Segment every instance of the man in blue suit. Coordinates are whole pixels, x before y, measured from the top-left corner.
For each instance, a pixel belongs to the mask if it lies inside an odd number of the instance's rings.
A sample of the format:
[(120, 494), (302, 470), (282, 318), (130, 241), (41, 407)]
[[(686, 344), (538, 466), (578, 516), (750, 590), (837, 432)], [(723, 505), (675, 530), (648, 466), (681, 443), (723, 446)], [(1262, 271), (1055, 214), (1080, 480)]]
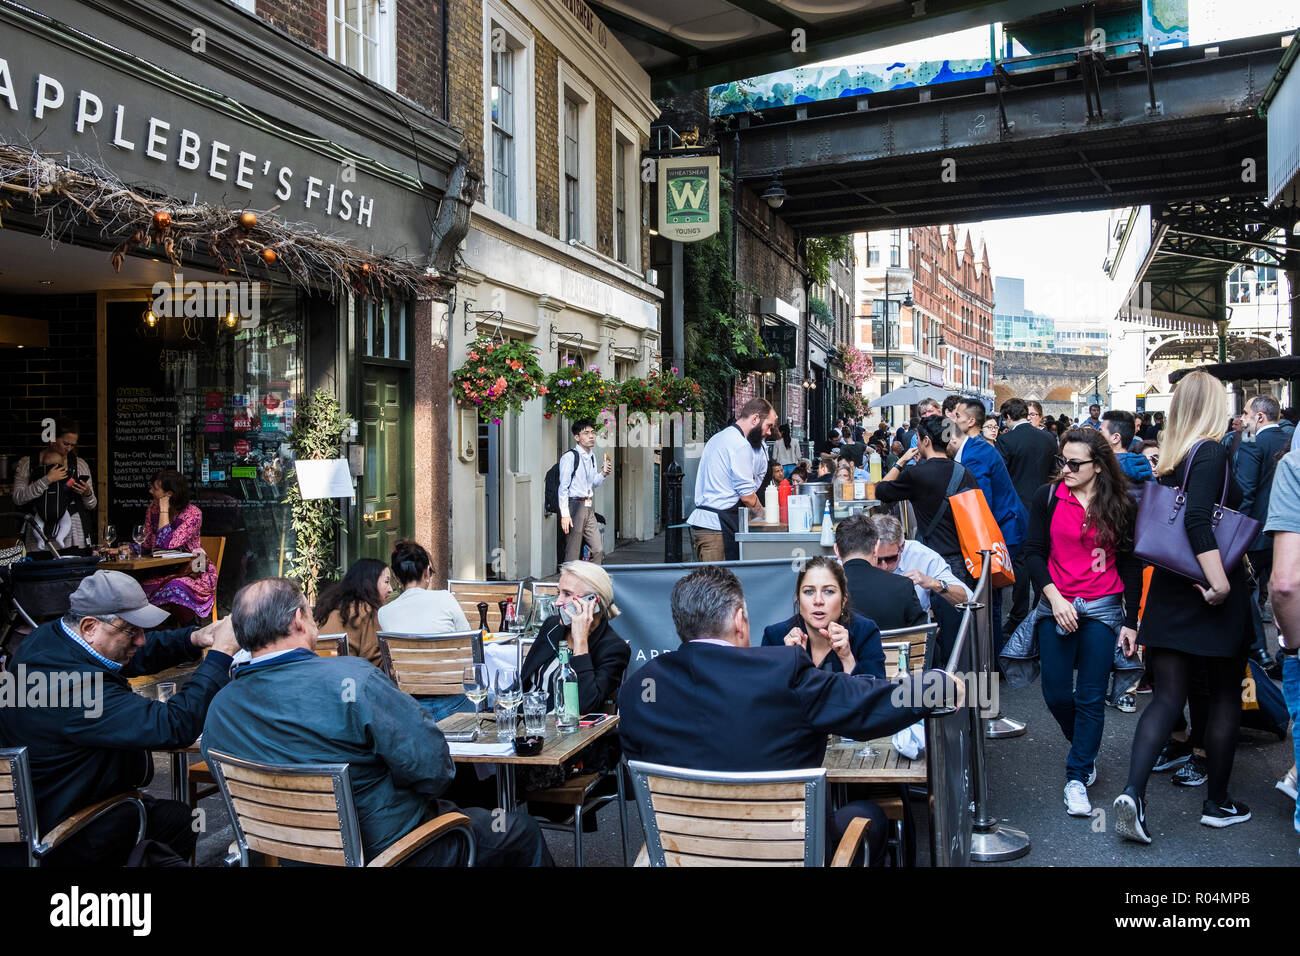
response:
[[(679, 649), (650, 660), (626, 682), (620, 695), (620, 738), (626, 758), (697, 770), (750, 772), (817, 768), (824, 762), (828, 734), (842, 734), (862, 741), (891, 734), (926, 716), (933, 708), (925, 705), (940, 700), (962, 706), (965, 687), (949, 674), (933, 671), (909, 675), (899, 685), (882, 679), (818, 670), (802, 646), (750, 646), (749, 622), (741, 583), (732, 572), (718, 565), (704, 565), (678, 581), (670, 597), (673, 621), (682, 643)], [(833, 850), (852, 818), (866, 816), (873, 820), (868, 835), (871, 861), (881, 860), (885, 818), (880, 808), (866, 801), (854, 801), (829, 818), (828, 849)]]
[[(1267, 522), (1277, 458), (1289, 450), (1289, 438), (1280, 426), (1281, 410), (1278, 401), (1270, 395), (1259, 395), (1250, 400), (1242, 417), (1244, 435), (1253, 437), (1253, 441), (1242, 441), (1237, 448), (1234, 462), (1236, 478), (1243, 494), (1240, 511), (1261, 522), (1261, 529)], [(1273, 566), (1273, 544), (1271, 538), (1261, 530), (1247, 551), (1255, 575), (1257, 607), (1254, 611), (1256, 640), (1251, 652), (1264, 667), (1271, 667), (1274, 663), (1268, 656), (1261, 612), (1267, 596), (1266, 590)]]
[[(983, 402), (973, 398), (965, 398), (956, 405), (955, 423), (964, 436), (958, 439), (955, 452), (950, 448), (950, 455), (973, 474), (1002, 533), (1014, 566), (1028, 529), (1028, 514), (1016, 491), (1005, 462), (995, 446), (983, 437), (982, 430), (987, 414)], [(993, 589), (993, 616), (995, 654), (1000, 653), (1004, 640), (1001, 623), (1001, 589)]]

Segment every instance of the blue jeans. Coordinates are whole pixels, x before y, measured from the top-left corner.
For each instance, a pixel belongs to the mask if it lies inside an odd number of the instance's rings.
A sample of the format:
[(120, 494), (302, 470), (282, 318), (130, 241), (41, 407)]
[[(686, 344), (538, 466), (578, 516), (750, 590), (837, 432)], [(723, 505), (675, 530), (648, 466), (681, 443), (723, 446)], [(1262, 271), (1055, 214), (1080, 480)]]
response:
[[(1292, 728), (1293, 747), (1295, 760), (1300, 766), (1300, 657), (1290, 656), (1283, 659), (1283, 691), (1293, 723)], [(1295, 829), (1300, 834), (1300, 799), (1298, 799), (1294, 820)]]
[(1112, 665), (1116, 634), (1114, 628), (1096, 619), (1080, 615), (1078, 630), (1063, 636), (1058, 634), (1054, 617), (1041, 618), (1036, 625), (1040, 652), (1042, 686), (1045, 702), (1071, 744), (1066, 767), (1067, 780), (1087, 781), (1099, 752), (1104, 720), (1104, 697)]
[(453, 714), (463, 712), (472, 712), (474, 706), (465, 695), (453, 695), (451, 696), (420, 696), (414, 697), (417, 703), (433, 716), (435, 722)]

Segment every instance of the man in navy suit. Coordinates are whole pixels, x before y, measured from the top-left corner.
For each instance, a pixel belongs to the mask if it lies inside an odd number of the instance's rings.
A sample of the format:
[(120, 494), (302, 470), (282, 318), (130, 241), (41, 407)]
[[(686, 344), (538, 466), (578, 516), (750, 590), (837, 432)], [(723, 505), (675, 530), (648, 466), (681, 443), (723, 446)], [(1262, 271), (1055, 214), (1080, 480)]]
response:
[[(971, 471), (984, 495), (994, 519), (1001, 530), (1014, 566), (1028, 529), (1028, 513), (1016, 492), (1014, 484), (1000, 453), (982, 434), (986, 411), (982, 401), (966, 397), (957, 405), (955, 421), (964, 436), (958, 440), (955, 452), (949, 447), (954, 459)], [(1001, 588), (993, 590), (993, 623), (995, 653), (1000, 653), (1004, 642), (1001, 621)]]
[[(842, 734), (862, 741), (891, 734), (923, 718), (933, 707), (900, 704), (964, 703), (964, 686), (945, 672), (914, 673), (897, 684), (877, 678), (819, 671), (801, 646), (750, 646), (749, 622), (741, 583), (732, 572), (718, 565), (705, 565), (679, 580), (672, 591), (671, 610), (681, 646), (646, 663), (625, 683), (619, 699), (621, 744), (626, 758), (697, 770), (750, 772), (817, 768), (824, 762), (828, 734)], [(853, 818), (867, 815), (873, 820), (868, 835), (871, 860), (881, 860), (885, 818), (876, 805), (856, 800), (829, 817), (828, 848), (832, 850)]]
[[(1240, 442), (1235, 457), (1235, 475), (1243, 493), (1240, 512), (1260, 521), (1262, 527), (1267, 523), (1273, 483), (1278, 456), (1287, 452), (1290, 446), (1289, 438), (1280, 426), (1281, 409), (1276, 399), (1269, 395), (1259, 395), (1249, 401), (1243, 416), (1243, 432), (1254, 440)], [(1273, 564), (1272, 538), (1261, 530), (1247, 551), (1255, 575), (1258, 606), (1252, 615), (1258, 615), (1266, 599), (1266, 590)], [(1251, 651), (1264, 667), (1274, 664), (1268, 656), (1262, 618), (1255, 621), (1256, 642)]]
[[(870, 561), (879, 538), (873, 521), (867, 515), (850, 515), (835, 527), (835, 551), (842, 564), (848, 587), (851, 610), (873, 620), (880, 629), (889, 630), (927, 624), (928, 616), (921, 606), (913, 585), (909, 579), (877, 567)], [(898, 560), (897, 554), (892, 560), (895, 568)]]

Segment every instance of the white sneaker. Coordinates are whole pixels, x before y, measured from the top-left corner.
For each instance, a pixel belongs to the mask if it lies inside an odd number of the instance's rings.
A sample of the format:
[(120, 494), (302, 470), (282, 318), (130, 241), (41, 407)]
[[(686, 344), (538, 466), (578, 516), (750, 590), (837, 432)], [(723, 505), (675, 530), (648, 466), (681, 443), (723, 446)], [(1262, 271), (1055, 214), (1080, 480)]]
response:
[(1297, 766), (1293, 766), (1284, 777), (1275, 784), (1276, 789), (1282, 792), (1292, 800), (1297, 800)]
[(1097, 770), (1094, 762), (1085, 786), (1089, 788), (1093, 786), (1097, 779)]
[(1064, 787), (1064, 799), (1068, 814), (1072, 816), (1089, 816), (1092, 810), (1084, 783), (1073, 779)]

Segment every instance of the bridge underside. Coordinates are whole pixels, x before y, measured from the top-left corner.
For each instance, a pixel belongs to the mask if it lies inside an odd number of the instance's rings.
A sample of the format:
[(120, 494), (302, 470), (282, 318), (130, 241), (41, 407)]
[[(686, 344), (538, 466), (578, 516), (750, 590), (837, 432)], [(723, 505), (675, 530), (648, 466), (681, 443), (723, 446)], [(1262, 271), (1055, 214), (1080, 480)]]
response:
[[(1170, 202), (1203, 197), (1259, 196), (1262, 192), (1266, 157), (1266, 122), (1255, 114), (1263, 87), (1282, 58), (1282, 37), (1278, 35), (1199, 47), (1106, 58), (1082, 49), (1073, 65), (999, 73), (994, 81), (959, 81), (936, 88), (901, 90), (772, 110), (738, 119), (738, 177), (761, 192), (778, 176), (787, 194), (780, 216), (809, 236)], [(733, 137), (719, 130), (724, 150), (731, 150)]]

